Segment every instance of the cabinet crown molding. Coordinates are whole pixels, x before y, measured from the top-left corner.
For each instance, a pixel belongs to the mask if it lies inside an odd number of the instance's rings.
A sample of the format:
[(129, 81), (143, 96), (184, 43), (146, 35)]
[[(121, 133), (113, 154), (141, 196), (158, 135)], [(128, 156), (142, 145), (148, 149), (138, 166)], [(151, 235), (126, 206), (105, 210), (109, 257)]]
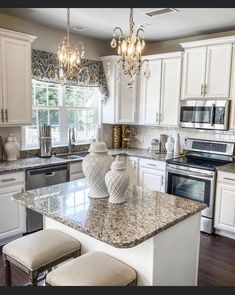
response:
[(158, 54), (148, 55), (143, 56), (143, 59), (154, 60), (154, 59), (169, 58), (182, 57), (184, 53), (183, 51), (179, 51), (175, 52), (171, 52)]
[(19, 32), (5, 29), (1, 28), (0, 29), (0, 36), (12, 38), (25, 41), (32, 42), (38, 37), (36, 36), (35, 36)]
[(186, 48), (198, 47), (212, 45), (228, 43), (235, 43), (235, 35), (230, 35), (232, 36), (228, 36), (215, 38), (201, 40), (189, 42), (181, 43), (180, 44), (183, 48), (188, 49)]

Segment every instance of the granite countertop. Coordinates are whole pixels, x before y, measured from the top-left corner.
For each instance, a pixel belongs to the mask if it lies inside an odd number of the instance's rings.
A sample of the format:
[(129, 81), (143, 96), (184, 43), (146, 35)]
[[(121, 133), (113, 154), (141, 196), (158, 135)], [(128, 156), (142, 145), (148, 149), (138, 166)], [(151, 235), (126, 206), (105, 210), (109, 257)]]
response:
[(109, 149), (109, 154), (113, 155), (111, 156), (120, 155), (126, 155), (139, 157), (156, 160), (161, 161), (166, 161), (166, 160), (174, 157), (173, 154), (168, 155), (170, 154), (164, 153), (154, 154), (150, 152), (146, 149), (136, 148), (127, 148), (123, 149)]
[(139, 187), (129, 186), (126, 192), (128, 196), (127, 202), (122, 204), (113, 204), (108, 202), (108, 198), (98, 199), (93, 199), (88, 197), (89, 187), (86, 179), (82, 179), (60, 184), (27, 191), (23, 193), (18, 193), (13, 195), (13, 200), (46, 216), (84, 233), (94, 238), (118, 248), (126, 248), (133, 247), (198, 212), (206, 208), (205, 204), (174, 196), (159, 192), (145, 191)]
[(235, 162), (229, 164), (227, 164), (220, 166), (217, 167), (217, 171), (232, 173), (235, 173)]
[[(53, 156), (49, 158), (45, 158), (35, 157), (19, 159), (15, 161), (4, 161), (0, 163), (0, 174), (11, 172), (23, 171), (27, 169), (39, 168), (44, 167), (57, 165), (64, 164), (75, 161), (79, 161), (78, 160), (70, 159), (64, 159), (54, 156)], [(81, 158), (80, 161), (82, 160)]]
[[(83, 158), (77, 159), (65, 159), (59, 158), (59, 154), (50, 158), (31, 157), (19, 159), (15, 161), (4, 161), (0, 162), (0, 174), (15, 172), (19, 171), (23, 171), (27, 169), (39, 168), (44, 167), (63, 164), (68, 164), (66, 163), (81, 161)], [(146, 158), (153, 159), (161, 161), (167, 161), (165, 160), (174, 157), (166, 154), (154, 154), (148, 153), (147, 149), (131, 148), (126, 149), (108, 149), (110, 154), (114, 156), (117, 155), (127, 155)], [(79, 155), (79, 153), (75, 153), (73, 154)], [(84, 152), (82, 152), (81, 155), (84, 155)]]

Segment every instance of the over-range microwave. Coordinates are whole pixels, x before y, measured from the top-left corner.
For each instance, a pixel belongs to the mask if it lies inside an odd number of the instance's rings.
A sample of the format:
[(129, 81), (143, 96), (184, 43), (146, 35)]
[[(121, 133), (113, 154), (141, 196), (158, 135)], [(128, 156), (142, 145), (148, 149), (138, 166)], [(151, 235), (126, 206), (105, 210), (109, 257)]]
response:
[(180, 127), (192, 128), (203, 129), (224, 130), (228, 130), (229, 126), (229, 112), (230, 100), (182, 100), (180, 103)]

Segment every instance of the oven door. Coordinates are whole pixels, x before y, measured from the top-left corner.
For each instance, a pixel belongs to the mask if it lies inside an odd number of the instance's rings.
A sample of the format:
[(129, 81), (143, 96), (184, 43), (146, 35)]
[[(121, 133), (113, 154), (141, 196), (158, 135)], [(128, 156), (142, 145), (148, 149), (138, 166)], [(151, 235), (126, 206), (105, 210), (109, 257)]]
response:
[(201, 215), (206, 217), (213, 218), (214, 196), (215, 179), (214, 175), (208, 175), (201, 173), (197, 173), (189, 171), (186, 172), (174, 169), (167, 169), (167, 193), (192, 200), (202, 202), (207, 204), (207, 208), (203, 210)]
[(183, 127), (196, 128), (203, 129), (207, 129), (228, 130), (228, 118), (229, 104), (229, 100), (217, 100), (219, 101), (211, 100), (206, 100), (202, 101), (181, 101), (180, 112), (180, 126)]

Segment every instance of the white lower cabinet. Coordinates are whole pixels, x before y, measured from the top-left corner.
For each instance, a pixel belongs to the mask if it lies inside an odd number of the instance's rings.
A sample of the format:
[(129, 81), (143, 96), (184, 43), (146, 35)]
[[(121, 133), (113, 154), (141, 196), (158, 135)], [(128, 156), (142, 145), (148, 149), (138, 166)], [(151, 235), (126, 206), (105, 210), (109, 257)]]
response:
[(140, 159), (139, 162), (139, 181), (138, 185), (145, 189), (163, 192), (165, 192), (165, 169), (166, 165), (164, 162), (156, 161), (157, 160)]
[(19, 204), (12, 200), (12, 195), (16, 193), (20, 192), (25, 189), (25, 176), (24, 172), (18, 172), (14, 173), (4, 174), (0, 176), (0, 245), (4, 244), (6, 240), (9, 240), (15, 236), (20, 235), (24, 233), (26, 228), (26, 214), (25, 207)]
[(83, 178), (85, 177), (82, 169), (82, 161), (81, 161), (74, 163), (70, 163), (69, 165), (70, 177), (70, 181)]
[(128, 156), (126, 158), (126, 169), (130, 177), (130, 183), (135, 186), (139, 185), (138, 184), (138, 157)]
[(215, 216), (215, 229), (219, 230), (219, 233), (223, 235), (232, 237), (235, 239), (235, 173), (218, 172), (217, 184), (216, 191)]

